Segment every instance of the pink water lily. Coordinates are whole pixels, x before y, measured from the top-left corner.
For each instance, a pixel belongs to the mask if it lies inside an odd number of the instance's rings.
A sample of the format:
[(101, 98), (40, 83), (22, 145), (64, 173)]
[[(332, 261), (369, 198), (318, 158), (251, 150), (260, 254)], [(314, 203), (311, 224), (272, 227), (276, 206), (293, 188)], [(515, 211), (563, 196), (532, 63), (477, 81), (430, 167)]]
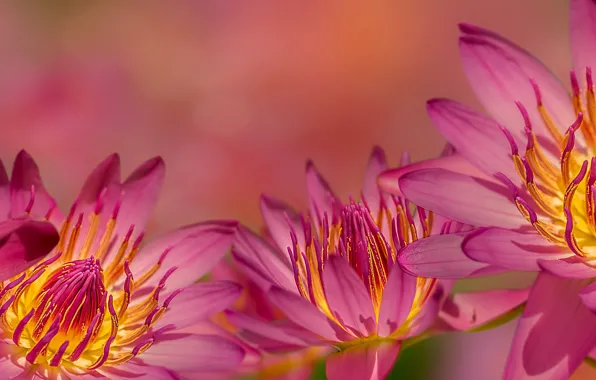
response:
[[(466, 295), (449, 295), (452, 282), (420, 278), (405, 273), (397, 263), (397, 253), (403, 247), (416, 241), (424, 242), (430, 235), (439, 234), (461, 242), (470, 226), (454, 223), (432, 214), (419, 207), (414, 210), (411, 204), (403, 198), (382, 193), (376, 183), (377, 175), (387, 168), (384, 151), (376, 147), (369, 161), (360, 201), (352, 199), (346, 203), (337, 198), (312, 163), (307, 164), (306, 177), (309, 201), (309, 213), (299, 214), (283, 203), (266, 196), (261, 198), (261, 208), (273, 245), (241, 226), (232, 252), (236, 261), (250, 279), (266, 292), (267, 298), (287, 317), (271, 323), (268, 319), (236, 313), (228, 316), (231, 322), (242, 328), (255, 344), (270, 352), (283, 352), (315, 346), (335, 347), (339, 351), (329, 356), (325, 367), (329, 379), (353, 378), (372, 379), (386, 378), (403, 345), (442, 329), (470, 329), (486, 323), (518, 306), (527, 296), (526, 290), (495, 291), (476, 298)], [(486, 265), (479, 264), (476, 270), (490, 272)]]
[[(470, 164), (458, 166), (444, 160), (421, 163), (417, 167), (387, 171), (379, 178), (383, 188), (406, 196), (419, 205), (458, 221), (486, 227), (470, 233), (459, 246), (440, 238), (423, 248), (411, 245), (402, 252), (400, 263), (408, 272), (444, 278), (459, 278), (481, 263), (506, 270), (540, 271), (517, 330), (505, 371), (504, 379), (546, 378), (551, 379), (566, 379), (596, 345), (596, 286), (592, 283), (596, 276), (596, 197), (596, 108), (592, 69), (596, 69), (596, 4), (593, 0), (572, 0), (570, 11), (571, 44), (574, 68), (570, 74), (571, 93), (535, 58), (519, 47), (494, 33), (469, 25), (461, 25), (460, 51), (467, 76), (480, 101), (493, 118), (487, 117), (451, 100), (437, 99), (428, 102), (428, 113), (441, 133)], [(438, 258), (438, 250), (458, 253), (440, 257), (447, 262), (441, 274), (428, 269)], [(461, 260), (461, 249), (470, 260)]]
[[(135, 170), (123, 183), (120, 179), (120, 163), (117, 155), (108, 156), (88, 177), (78, 197), (65, 216), (43, 185), (37, 165), (27, 153), (23, 151), (16, 157), (10, 182), (0, 188), (0, 193), (10, 198), (10, 209), (5, 211), (12, 217), (26, 216), (35, 222), (9, 221), (20, 225), (26, 231), (19, 234), (19, 229), (6, 227), (8, 245), (29, 244), (28, 239), (36, 236), (24, 228), (33, 223), (53, 224), (59, 230), (53, 251), (41, 261), (26, 255), (15, 255), (13, 268), (1, 267), (4, 281), (0, 295), (0, 372), (4, 378), (53, 379), (98, 378), (149, 378), (153, 379), (196, 378), (199, 373), (225, 371), (241, 362), (245, 353), (240, 346), (219, 336), (195, 334), (188, 329), (231, 305), (241, 292), (240, 286), (228, 281), (196, 283), (229, 250), (236, 222), (208, 222), (188, 226), (163, 236), (146, 245), (142, 244), (144, 228), (162, 185), (165, 168), (161, 158), (150, 159)], [(20, 236), (22, 241), (11, 237), (10, 233)]]

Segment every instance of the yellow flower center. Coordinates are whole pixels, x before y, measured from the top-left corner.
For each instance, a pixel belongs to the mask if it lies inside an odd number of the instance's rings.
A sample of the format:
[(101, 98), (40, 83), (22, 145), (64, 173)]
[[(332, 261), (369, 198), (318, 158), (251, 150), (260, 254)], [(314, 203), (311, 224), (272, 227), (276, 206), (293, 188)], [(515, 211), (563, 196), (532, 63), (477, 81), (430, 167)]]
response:
[[(507, 129), (501, 127), (510, 144), (515, 168), (534, 204), (530, 205), (519, 194), (513, 183), (500, 173), (498, 175), (510, 188), (516, 205), (521, 214), (531, 223), (538, 233), (556, 245), (567, 247), (579, 257), (590, 259), (596, 258), (596, 216), (595, 212), (596, 182), (596, 142), (596, 105), (591, 71), (589, 67), (586, 71), (587, 90), (585, 95), (587, 104), (583, 104), (575, 72), (571, 74), (573, 93), (573, 104), (577, 118), (564, 135), (559, 131), (542, 102), (540, 90), (536, 83), (532, 82), (536, 97), (538, 110), (552, 140), (556, 143), (555, 147), (544, 146), (534, 133), (527, 111), (521, 103), (516, 103), (526, 123), (525, 132), (527, 139), (525, 155), (521, 156), (515, 139)], [(576, 147), (576, 135), (579, 131), (582, 135), (591, 153), (582, 147)], [(559, 154), (558, 165), (553, 157)]]
[[(352, 332), (348, 327), (344, 326), (331, 310), (324, 289), (322, 276), (328, 258), (332, 255), (339, 256), (345, 259), (359, 276), (368, 290), (377, 321), (379, 314), (383, 292), (393, 265), (397, 265), (397, 251), (406, 245), (418, 239), (419, 235), (426, 237), (430, 235), (433, 214), (426, 214), (422, 208), (416, 209), (421, 227), (417, 228), (411, 211), (404, 201), (394, 198), (395, 210), (395, 218), (387, 206), (380, 207), (377, 215), (373, 216), (365, 203), (351, 203), (342, 207), (331, 216), (325, 214), (313, 231), (313, 226), (308, 218), (303, 218), (302, 224), (307, 244), (305, 251), (299, 246), (296, 231), (291, 231), (293, 246), (288, 250), (293, 267), (296, 286), (302, 296), (316, 306), (328, 317), (348, 332)], [(436, 279), (418, 278), (416, 295), (406, 322), (394, 333), (399, 335), (407, 332), (410, 324), (416, 317), (431, 294), (436, 283)]]
[[(61, 227), (60, 234), (61, 239), (52, 257), (12, 279), (3, 283), (0, 293), (0, 326), (4, 336), (18, 346), (28, 362), (52, 367), (71, 366), (88, 370), (121, 364), (144, 352), (152, 345), (157, 334), (173, 327), (165, 326), (149, 334), (150, 330), (165, 312), (169, 304), (180, 291), (173, 292), (160, 306), (159, 295), (167, 279), (177, 267), (170, 268), (154, 287), (143, 286), (156, 273), (170, 249), (166, 249), (157, 263), (134, 281), (130, 268), (143, 237), (143, 233), (131, 242), (134, 226), (130, 226), (127, 234), (116, 245), (118, 238), (114, 233), (120, 205), (117, 203), (100, 237), (99, 233), (104, 191), (98, 200), (95, 209), (89, 217), (87, 232), (84, 240), (79, 238), (84, 225), (84, 214), (78, 214), (77, 222), (72, 224), (77, 207), (76, 202)], [(34, 199), (34, 190), (26, 212), (30, 212)]]

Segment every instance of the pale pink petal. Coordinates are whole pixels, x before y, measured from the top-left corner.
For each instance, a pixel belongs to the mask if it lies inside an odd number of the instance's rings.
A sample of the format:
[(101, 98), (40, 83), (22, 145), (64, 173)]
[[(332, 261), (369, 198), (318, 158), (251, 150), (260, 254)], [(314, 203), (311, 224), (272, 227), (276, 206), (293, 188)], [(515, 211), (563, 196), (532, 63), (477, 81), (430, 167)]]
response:
[(270, 285), (274, 284), (288, 290), (297, 292), (293, 272), (290, 266), (289, 261), (280, 257), (280, 253), (245, 227), (240, 226), (237, 231), (233, 245), (232, 254), (237, 264), (242, 268), (243, 272), (262, 288), (266, 290)]
[(260, 205), (263, 218), (269, 232), (279, 249), (283, 253), (282, 257), (289, 262), (289, 256), (286, 254), (289, 246), (293, 248), (290, 232), (291, 228), (296, 235), (299, 245), (303, 246), (305, 242), (304, 233), (299, 215), (288, 205), (276, 199), (262, 195)]
[(33, 203), (29, 214), (36, 218), (44, 218), (52, 209), (50, 221), (59, 226), (64, 217), (56, 206), (56, 202), (52, 196), (46, 190), (40, 175), (39, 168), (31, 156), (26, 151), (22, 150), (17, 156), (13, 165), (12, 176), (10, 181), (11, 209), (10, 213), (12, 217), (19, 217), (23, 216), (32, 199)]
[(337, 256), (330, 256), (325, 265), (323, 276), (325, 293), (331, 311), (342, 324), (357, 335), (366, 336), (376, 333), (375, 314), (370, 296), (361, 279), (345, 258)]
[(52, 250), (59, 241), (59, 235), (54, 226), (50, 222), (45, 222), (22, 219), (14, 219), (0, 222), (0, 281), (4, 281), (14, 276), (19, 274), (38, 262)]
[(511, 155), (511, 147), (506, 137), (495, 121), (457, 102), (445, 99), (432, 99), (427, 104), (427, 111), (433, 123), (439, 131), (455, 148), (459, 153), (486, 174), (491, 175), (500, 172), (512, 179), (519, 180)]
[(134, 240), (143, 231), (157, 201), (162, 187), (165, 174), (165, 166), (163, 161), (160, 157), (156, 157), (147, 161), (137, 168), (122, 184), (120, 188), (122, 192), (121, 202), (115, 234), (122, 238), (127, 232), (130, 226), (134, 225), (134, 230), (130, 240)]
[(176, 372), (203, 372), (232, 370), (242, 362), (245, 354), (244, 350), (238, 345), (228, 340), (218, 336), (208, 335), (190, 335), (178, 339), (174, 339), (175, 335), (171, 334), (165, 334), (157, 337), (154, 345), (140, 356), (141, 360), (150, 365), (163, 367)]
[(410, 244), (401, 249), (398, 255), (398, 261), (401, 267), (409, 273), (423, 277), (454, 279), (482, 276), (501, 272), (500, 268), (495, 267), (488, 264), (475, 261), (466, 256), (463, 251), (461, 245), (467, 233), (458, 233), (456, 234), (436, 235), (421, 239)]
[(167, 278), (164, 294), (189, 285), (197, 281), (212, 269), (229, 250), (234, 236), (236, 224), (235, 222), (205, 222), (184, 227), (158, 238), (142, 249), (130, 266), (133, 276), (137, 277), (144, 273), (161, 260), (161, 265), (152, 277), (146, 282), (145, 287), (152, 287), (158, 284), (164, 274), (174, 267), (178, 268)]
[(383, 196), (377, 181), (379, 175), (388, 168), (385, 152), (379, 147), (374, 147), (368, 162), (362, 190), (362, 195), (371, 211), (371, 214), (376, 216), (380, 207)]
[(514, 136), (524, 139), (524, 121), (515, 103), (517, 101), (521, 102), (527, 110), (534, 130), (541, 135), (550, 136), (538, 112), (536, 95), (530, 80), (534, 81), (539, 87), (542, 101), (554, 123), (563, 133), (576, 118), (569, 93), (555, 75), (551, 72), (537, 59), (513, 43), (494, 33), (474, 26), (463, 24), (459, 27), (464, 35), (460, 39), (460, 53), (464, 70), (473, 89), (486, 110), (500, 123), (508, 128)]
[(571, 255), (568, 251), (557, 246), (549, 242), (533, 230), (526, 232), (520, 232), (497, 228), (481, 228), (470, 233), (466, 238), (462, 248), (465, 254), (472, 259), (481, 262), (512, 270), (539, 271), (538, 259), (551, 260), (568, 257)]
[(389, 341), (380, 343), (360, 344), (329, 356), (326, 365), (326, 375), (329, 380), (361, 379), (366, 380), (384, 380), (389, 373), (398, 356), (400, 349), (400, 342), (396, 341)]
[(586, 265), (586, 262), (582, 259), (576, 256), (571, 256), (567, 258), (556, 260), (538, 260), (538, 265), (542, 270), (559, 277), (566, 278), (583, 279), (596, 277), (596, 269), (594, 266), (594, 262), (591, 262), (590, 265)]
[(330, 341), (338, 342), (351, 339), (351, 336), (343, 330), (327, 317), (312, 304), (297, 294), (274, 286), (268, 292), (271, 301), (294, 323)]
[(175, 325), (177, 329), (182, 329), (202, 321), (227, 308), (240, 296), (242, 289), (240, 285), (230, 281), (213, 281), (197, 283), (189, 286), (183, 289), (171, 302), (166, 312), (159, 321), (159, 326), (164, 326), (170, 324)]
[(449, 296), (444, 302), (440, 312), (439, 317), (454, 329), (459, 330), (470, 330), (484, 325), (498, 318), (510, 313), (526, 301), (529, 293), (529, 289), (508, 289), (506, 290), (496, 290), (465, 293), (459, 293)]
[(395, 265), (390, 272), (383, 292), (378, 321), (378, 335), (382, 337), (390, 335), (393, 332), (405, 321), (410, 311), (416, 292), (416, 285), (417, 281), (416, 277), (402, 271), (398, 265)]
[(418, 205), (436, 213), (463, 223), (479, 226), (495, 226), (507, 228), (515, 228), (527, 224), (511, 200), (510, 190), (499, 183), (489, 181), (442, 169), (426, 169), (408, 173), (399, 180), (399, 184), (402, 191), (409, 200)]
[(594, 48), (596, 45), (596, 5), (593, 0), (571, 0), (569, 12), (569, 25), (571, 49), (574, 69), (579, 78), (580, 85), (585, 88), (586, 84), (585, 77), (587, 66), (596, 71), (596, 52)]
[(437, 323), (438, 316), (441, 306), (453, 287), (454, 281), (450, 280), (438, 280), (431, 294), (419, 313), (415, 316), (405, 337), (405, 339), (415, 337), (425, 332)]
[(540, 273), (533, 287), (527, 304), (517, 328), (505, 371), (504, 380), (512, 380), (533, 378), (556, 379), (567, 379), (572, 372), (577, 368), (596, 343), (596, 315), (584, 306), (579, 296), (580, 291), (587, 285), (589, 280), (573, 280), (560, 278), (544, 273)]
[(378, 179), (378, 184), (382, 190), (401, 196), (405, 195), (401, 191), (399, 184), (400, 178), (411, 172), (426, 169), (445, 169), (457, 173), (468, 174), (480, 178), (484, 177), (489, 178), (476, 167), (462, 156), (458, 154), (454, 154), (438, 158), (421, 161), (385, 171), (381, 173)]
[(330, 217), (341, 202), (339, 200), (334, 194), (326, 180), (321, 175), (311, 161), (308, 161), (306, 168), (306, 182), (311, 216), (313, 217), (315, 222), (321, 225), (325, 214), (326, 214)]

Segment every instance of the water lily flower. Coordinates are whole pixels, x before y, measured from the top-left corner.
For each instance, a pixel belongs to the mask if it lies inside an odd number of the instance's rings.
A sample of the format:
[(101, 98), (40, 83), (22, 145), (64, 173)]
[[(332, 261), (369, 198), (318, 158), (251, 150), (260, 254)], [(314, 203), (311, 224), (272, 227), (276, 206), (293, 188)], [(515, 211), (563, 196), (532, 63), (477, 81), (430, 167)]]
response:
[(231, 282), (195, 283), (199, 278), (213, 267), (228, 249), (235, 229), (235, 222), (202, 223), (185, 227), (143, 245), (144, 227), (157, 200), (164, 176), (164, 162), (158, 157), (143, 163), (121, 184), (119, 157), (113, 155), (104, 160), (88, 177), (77, 199), (67, 213), (63, 214), (43, 185), (37, 165), (24, 150), (16, 158), (10, 183), (0, 188), (11, 197), (10, 215), (27, 215), (34, 220), (44, 220), (54, 224), (59, 232), (59, 241), (50, 254), (33, 266), (24, 266), (21, 258), (15, 257), (16, 271), (2, 283), (0, 294), (0, 338), (2, 342), (0, 357), (0, 372), (5, 378), (57, 379), (96, 378), (137, 378), (168, 379), (179, 377), (197, 378), (197, 373), (224, 371), (240, 362), (245, 354), (239, 346), (218, 336), (194, 334), (184, 330), (229, 306), (240, 295), (241, 287)]
[(466, 225), (448, 221), (411, 204), (403, 198), (380, 192), (376, 182), (377, 175), (387, 167), (384, 151), (376, 147), (370, 157), (360, 200), (351, 199), (345, 203), (338, 199), (311, 162), (307, 163), (306, 178), (309, 201), (309, 213), (299, 214), (282, 202), (267, 196), (261, 198), (261, 211), (273, 244), (240, 226), (232, 251), (233, 257), (249, 278), (266, 292), (267, 299), (287, 317), (272, 324), (268, 319), (238, 313), (227, 315), (230, 322), (243, 329), (257, 345), (271, 352), (284, 352), (316, 346), (335, 347), (336, 351), (327, 358), (326, 372), (329, 379), (354, 378), (370, 379), (383, 378), (389, 373), (401, 348), (440, 329), (467, 329), (476, 327), (492, 320), (522, 303), (527, 295), (524, 290), (498, 291), (481, 295), (473, 294), (449, 295), (453, 282), (414, 277), (404, 272), (397, 263), (397, 251), (415, 241), (422, 241), (434, 234), (443, 234), (457, 240), (463, 239), (462, 231), (471, 229)]
[[(403, 194), (421, 206), (457, 221), (486, 227), (470, 233), (459, 246), (439, 238), (425, 247), (409, 246), (401, 253), (400, 262), (409, 273), (445, 278), (472, 277), (478, 264), (508, 270), (540, 271), (517, 330), (505, 371), (505, 379), (540, 378), (563, 379), (569, 376), (596, 345), (596, 268), (596, 218), (595, 214), (596, 152), (596, 107), (592, 69), (596, 68), (596, 3), (591, 0), (571, 0), (570, 25), (574, 69), (570, 73), (571, 94), (544, 65), (521, 48), (492, 32), (466, 24), (461, 25), (460, 50), (465, 70), (472, 87), (492, 119), (451, 100), (435, 99), (428, 102), (428, 112), (435, 125), (459, 154), (460, 162), (441, 159), (420, 163), (415, 167), (392, 170), (382, 174), (379, 181), (385, 190)], [(441, 273), (430, 271), (437, 260), (448, 262)], [(440, 260), (437, 251), (444, 253)]]

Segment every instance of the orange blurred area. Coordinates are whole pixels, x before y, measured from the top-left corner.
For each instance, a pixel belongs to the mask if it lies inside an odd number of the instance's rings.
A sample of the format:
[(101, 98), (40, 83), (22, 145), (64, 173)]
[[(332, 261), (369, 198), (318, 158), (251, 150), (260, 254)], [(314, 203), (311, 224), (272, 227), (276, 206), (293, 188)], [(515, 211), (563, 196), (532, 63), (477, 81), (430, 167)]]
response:
[[(38, 160), (47, 185), (62, 205), (69, 205), (89, 171), (109, 153), (119, 152), (126, 172), (151, 156), (163, 155), (167, 166), (166, 184), (151, 225), (151, 234), (206, 218), (236, 218), (256, 229), (261, 225), (257, 199), (263, 191), (301, 207), (305, 201), (303, 172), (306, 159), (311, 157), (341, 197), (359, 192), (366, 160), (374, 143), (383, 147), (394, 165), (406, 149), (416, 160), (439, 154), (444, 142), (425, 115), (425, 100), (434, 97), (449, 97), (478, 107), (461, 69), (457, 47), (457, 22), (466, 21), (497, 31), (533, 52), (563, 78), (570, 68), (567, 23), (567, 1), (518, 0), (381, 0), (367, 1), (345, 0), (251, 0), (107, 1), (34, 1), (0, 3), (0, 124), (4, 131), (0, 144), (1, 158), (9, 164), (20, 149), (25, 148)], [(448, 366), (493, 366), (497, 380), (511, 334), (495, 334), (474, 350), (487, 360), (470, 361), (469, 350), (454, 350), (444, 361)], [(583, 367), (574, 379), (593, 378), (593, 372)], [(490, 361), (492, 345), (501, 347)]]

